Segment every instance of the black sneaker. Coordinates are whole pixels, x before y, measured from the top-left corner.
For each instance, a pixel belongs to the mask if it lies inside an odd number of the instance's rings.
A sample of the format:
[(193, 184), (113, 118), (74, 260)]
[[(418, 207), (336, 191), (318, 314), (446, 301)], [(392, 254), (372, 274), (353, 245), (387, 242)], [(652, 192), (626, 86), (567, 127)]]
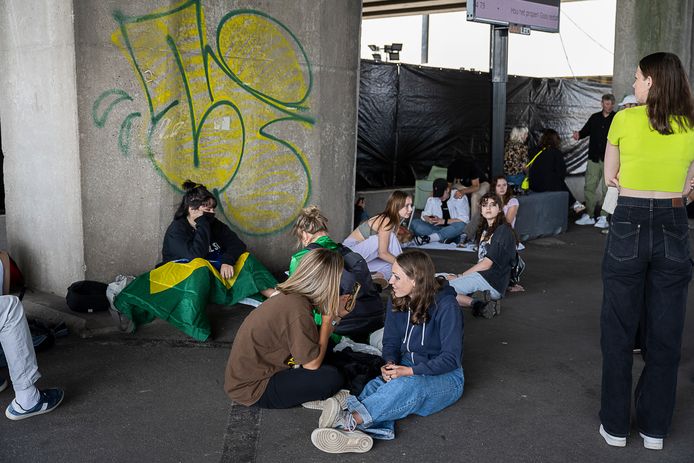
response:
[(490, 290), (484, 291), (477, 291), (471, 294), (471, 298), (473, 299), (472, 308), (472, 312), (473, 316), (478, 317), (483, 316), (483, 310), (486, 306), (491, 300)]
[(412, 240), (417, 246), (421, 246), (430, 242), (430, 238), (427, 234), (423, 236), (414, 236), (413, 240)]
[(491, 319), (501, 314), (501, 305), (500, 301), (496, 300), (490, 300), (482, 307), (480, 311), (482, 316), (486, 319)]

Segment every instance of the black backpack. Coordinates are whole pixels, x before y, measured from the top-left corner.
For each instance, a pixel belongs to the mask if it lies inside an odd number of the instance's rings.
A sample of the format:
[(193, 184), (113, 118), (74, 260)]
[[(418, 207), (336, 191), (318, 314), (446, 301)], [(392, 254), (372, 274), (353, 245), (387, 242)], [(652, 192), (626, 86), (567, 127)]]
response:
[[(344, 260), (343, 276), (341, 280), (340, 289), (343, 294), (351, 292), (353, 288), (353, 282), (357, 281), (362, 285), (357, 298), (356, 305), (350, 314), (343, 318), (335, 328), (335, 333), (352, 337), (359, 336), (367, 336), (371, 333), (383, 327), (385, 318), (385, 309), (380, 297), (380, 293), (373, 282), (369, 268), (363, 257), (342, 244), (338, 244), (338, 249)], [(311, 250), (322, 248), (318, 243), (310, 243), (306, 248)]]

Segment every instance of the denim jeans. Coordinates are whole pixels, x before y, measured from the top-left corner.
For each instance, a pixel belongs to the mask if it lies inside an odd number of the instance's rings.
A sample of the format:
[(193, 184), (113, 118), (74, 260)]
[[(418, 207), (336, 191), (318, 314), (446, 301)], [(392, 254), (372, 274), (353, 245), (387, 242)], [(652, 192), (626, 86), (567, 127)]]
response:
[(459, 277), (453, 280), (449, 281), (450, 286), (453, 287), (457, 294), (469, 295), (477, 291), (483, 291), (488, 290), (490, 291), (490, 295), (493, 300), (497, 300), (501, 299), (501, 294), (487, 282), (482, 275), (477, 272), (473, 272), (473, 273)]
[[(351, 412), (358, 412), (364, 421), (358, 428), (370, 434), (375, 438), (387, 440), (394, 439), (394, 424), (395, 420), (404, 418), (412, 414), (427, 416), (442, 410), (456, 402), (462, 396), (464, 381), (463, 369), (459, 368), (450, 372), (439, 375), (417, 375), (401, 377), (385, 382), (380, 376), (370, 381), (364, 388), (358, 398), (350, 395), (347, 400), (347, 409)], [(412, 365), (404, 356), (402, 364), (406, 366)]]
[(618, 437), (627, 437), (630, 429), (633, 347), (642, 311), (645, 315), (645, 364), (635, 390), (636, 419), (639, 431), (650, 437), (661, 438), (668, 434), (675, 403), (677, 376), (689, 281), (692, 275), (692, 263), (690, 255), (687, 217), (685, 207), (673, 207), (673, 200), (656, 200), (620, 196), (612, 219), (602, 266), (603, 282), (603, 297), (601, 317), (601, 346), (603, 358), (600, 420), (607, 432)]
[(514, 185), (512, 186), (520, 187), (526, 175), (523, 173), (518, 173), (520, 174), (509, 175), (505, 176), (508, 183)]
[(412, 219), (411, 228), (415, 235), (421, 236), (428, 235), (435, 233), (439, 234), (441, 241), (448, 239), (454, 239), (459, 242), (460, 235), (465, 231), (466, 223), (462, 222), (455, 222), (445, 226), (430, 224), (420, 219)]

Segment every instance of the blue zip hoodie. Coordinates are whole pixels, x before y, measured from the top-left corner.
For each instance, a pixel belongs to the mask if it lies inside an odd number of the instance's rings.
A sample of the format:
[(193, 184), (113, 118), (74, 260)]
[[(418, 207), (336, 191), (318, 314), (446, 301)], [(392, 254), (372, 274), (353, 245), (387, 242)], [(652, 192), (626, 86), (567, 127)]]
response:
[(399, 311), (393, 312), (392, 299), (388, 301), (386, 312), (382, 355), (385, 361), (401, 365), (401, 359), (406, 356), (412, 365), (413, 373), (417, 375), (435, 375), (447, 373), (461, 366), (463, 342), (463, 316), (462, 311), (457, 302), (455, 290), (447, 285), (438, 290), (435, 301), (429, 308), (430, 319), (425, 323), (414, 325), (410, 322), (410, 312)]

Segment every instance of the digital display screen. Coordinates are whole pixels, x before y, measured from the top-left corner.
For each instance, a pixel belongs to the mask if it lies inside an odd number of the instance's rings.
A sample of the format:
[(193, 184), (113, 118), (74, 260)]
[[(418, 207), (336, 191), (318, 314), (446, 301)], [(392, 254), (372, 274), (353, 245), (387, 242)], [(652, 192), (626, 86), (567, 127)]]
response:
[(560, 0), (467, 0), (467, 17), (468, 21), (480, 22), (499, 25), (515, 24), (530, 27), (531, 29), (549, 32), (559, 32)]

